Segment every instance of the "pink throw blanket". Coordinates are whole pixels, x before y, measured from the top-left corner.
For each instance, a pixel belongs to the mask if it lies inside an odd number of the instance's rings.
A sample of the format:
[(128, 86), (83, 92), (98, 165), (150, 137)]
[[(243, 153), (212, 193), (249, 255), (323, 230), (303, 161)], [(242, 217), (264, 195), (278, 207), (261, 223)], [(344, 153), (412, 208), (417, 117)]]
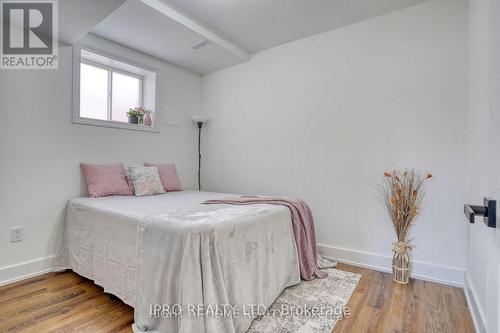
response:
[(291, 212), (293, 230), (298, 252), (301, 278), (305, 280), (312, 280), (316, 278), (323, 278), (327, 277), (327, 273), (320, 270), (317, 263), (318, 259), (314, 226), (314, 222), (311, 210), (305, 202), (299, 199), (277, 198), (249, 196), (244, 196), (234, 199), (210, 200), (204, 202), (204, 204), (218, 204), (241, 205), (264, 204), (287, 206)]

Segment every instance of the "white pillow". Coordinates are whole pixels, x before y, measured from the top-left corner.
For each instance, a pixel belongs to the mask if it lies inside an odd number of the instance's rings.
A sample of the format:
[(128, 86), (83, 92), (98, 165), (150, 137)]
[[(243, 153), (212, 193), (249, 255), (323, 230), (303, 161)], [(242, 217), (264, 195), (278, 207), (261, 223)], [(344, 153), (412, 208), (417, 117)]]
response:
[(157, 167), (133, 166), (128, 167), (128, 175), (134, 187), (136, 196), (141, 196), (159, 194), (165, 193), (163, 186), (160, 179)]

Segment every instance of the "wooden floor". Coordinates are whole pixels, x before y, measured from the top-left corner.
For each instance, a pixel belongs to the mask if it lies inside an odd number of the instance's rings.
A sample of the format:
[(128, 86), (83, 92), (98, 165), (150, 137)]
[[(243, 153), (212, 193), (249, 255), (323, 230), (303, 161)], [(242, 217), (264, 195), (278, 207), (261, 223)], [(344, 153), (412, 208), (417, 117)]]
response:
[[(109, 332), (133, 332), (130, 327), (133, 322), (133, 309), (111, 295), (104, 293), (102, 289), (88, 280), (70, 271), (61, 273), (51, 273), (6, 286), (0, 287), (0, 332), (90, 332), (94, 333)], [(340, 264), (338, 268), (343, 270), (361, 273), (362, 277), (348, 304), (352, 316), (338, 321), (333, 332), (391, 332), (447, 332), (454, 333), (474, 331), (463, 291), (461, 289), (429, 282), (414, 280), (408, 285), (398, 285), (392, 282), (391, 275), (363, 268)]]

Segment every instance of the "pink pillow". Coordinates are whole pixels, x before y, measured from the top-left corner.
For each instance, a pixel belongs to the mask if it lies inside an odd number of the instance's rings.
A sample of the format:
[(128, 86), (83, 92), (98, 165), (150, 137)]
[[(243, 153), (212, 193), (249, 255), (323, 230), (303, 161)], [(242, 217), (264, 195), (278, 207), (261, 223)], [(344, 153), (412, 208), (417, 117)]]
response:
[(87, 183), (89, 195), (91, 197), (100, 197), (114, 195), (120, 195), (129, 196), (133, 195), (126, 178), (125, 172), (122, 164), (104, 165), (80, 163), (80, 165), (85, 177)]
[(164, 164), (144, 163), (144, 166), (151, 166), (158, 167), (158, 170), (161, 182), (165, 191), (169, 192), (170, 191), (182, 191), (183, 189), (180, 181), (177, 175), (176, 170), (175, 164)]

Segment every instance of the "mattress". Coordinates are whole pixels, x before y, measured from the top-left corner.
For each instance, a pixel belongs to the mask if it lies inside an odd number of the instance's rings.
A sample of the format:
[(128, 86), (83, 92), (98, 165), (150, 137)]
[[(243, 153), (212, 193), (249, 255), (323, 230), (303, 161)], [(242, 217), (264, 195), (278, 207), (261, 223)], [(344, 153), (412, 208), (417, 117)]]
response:
[[(190, 191), (179, 191), (160, 195), (140, 197), (113, 196), (100, 198), (75, 198), (68, 201), (67, 206), (67, 217), (60, 247), (60, 253), (56, 265), (60, 269), (71, 269), (77, 273), (93, 281), (107, 292), (119, 297), (125, 303), (134, 307), (136, 302), (137, 238), (139, 221), (167, 212), (196, 206), (209, 199), (221, 199), (236, 196), (221, 193)], [(296, 251), (289, 252), (291, 275), (296, 275), (297, 283), (300, 279), (296, 257)], [(281, 205), (267, 208), (286, 219), (290, 216), (289, 209)]]
[(231, 195), (209, 192), (187, 191), (178, 191), (159, 195), (139, 197), (127, 196), (113, 196), (98, 198), (81, 197), (69, 200), (67, 204), (67, 215), (63, 239), (61, 254), (56, 265), (60, 269), (71, 269), (77, 273), (93, 281), (107, 292), (117, 296), (127, 304), (133, 306), (135, 305), (137, 224), (140, 219), (174, 209), (193, 206), (210, 199), (226, 197)]
[(94, 211), (106, 214), (113, 214), (128, 220), (136, 220), (172, 209), (187, 207), (199, 204), (207, 200), (218, 198), (234, 197), (234, 195), (211, 192), (193, 191), (180, 191), (176, 192), (170, 192), (158, 195), (138, 197), (132, 196), (112, 196), (97, 198), (82, 197), (71, 199), (69, 202), (73, 208), (88, 211)]

